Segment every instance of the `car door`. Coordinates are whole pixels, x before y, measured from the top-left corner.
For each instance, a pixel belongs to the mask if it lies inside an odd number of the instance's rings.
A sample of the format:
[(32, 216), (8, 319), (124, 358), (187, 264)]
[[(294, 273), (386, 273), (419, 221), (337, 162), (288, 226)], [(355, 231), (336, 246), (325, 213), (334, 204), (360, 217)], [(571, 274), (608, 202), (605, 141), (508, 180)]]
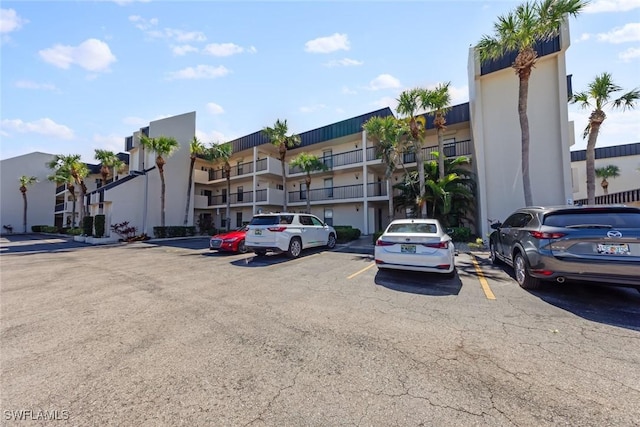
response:
[(510, 216), (500, 228), (499, 231), (499, 245), (498, 250), (501, 255), (507, 262), (511, 263), (511, 256), (514, 245), (518, 242), (518, 236), (521, 228), (527, 225), (532, 218), (532, 214), (525, 212), (516, 212)]
[(315, 241), (314, 246), (323, 246), (327, 244), (328, 240), (329, 230), (320, 219), (314, 216), (310, 216), (313, 226), (312, 226), (314, 231), (315, 237)]
[(302, 243), (304, 248), (306, 248), (314, 246), (317, 239), (316, 234), (316, 230), (314, 229), (312, 220), (310, 216), (306, 215), (300, 215), (299, 218), (301, 234)]

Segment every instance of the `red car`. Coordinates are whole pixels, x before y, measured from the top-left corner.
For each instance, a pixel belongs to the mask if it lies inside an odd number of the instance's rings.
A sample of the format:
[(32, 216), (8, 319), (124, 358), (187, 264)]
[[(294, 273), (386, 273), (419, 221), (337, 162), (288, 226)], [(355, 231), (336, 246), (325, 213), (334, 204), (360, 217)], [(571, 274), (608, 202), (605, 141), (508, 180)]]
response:
[(215, 235), (210, 238), (210, 244), (209, 246), (210, 250), (217, 250), (221, 251), (241, 253), (243, 254), (247, 252), (247, 249), (245, 245), (245, 235), (247, 230), (247, 226), (227, 232)]

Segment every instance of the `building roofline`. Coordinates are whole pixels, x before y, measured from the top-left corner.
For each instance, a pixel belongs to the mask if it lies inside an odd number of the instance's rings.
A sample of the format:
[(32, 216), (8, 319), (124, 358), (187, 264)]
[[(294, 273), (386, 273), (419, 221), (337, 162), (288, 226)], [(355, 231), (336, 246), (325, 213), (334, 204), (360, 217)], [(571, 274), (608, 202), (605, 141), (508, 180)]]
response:
[[(595, 149), (595, 158), (598, 159), (640, 155), (640, 142), (634, 143), (613, 146), (601, 147)], [(571, 162), (586, 161), (586, 149), (581, 150), (571, 151)]]

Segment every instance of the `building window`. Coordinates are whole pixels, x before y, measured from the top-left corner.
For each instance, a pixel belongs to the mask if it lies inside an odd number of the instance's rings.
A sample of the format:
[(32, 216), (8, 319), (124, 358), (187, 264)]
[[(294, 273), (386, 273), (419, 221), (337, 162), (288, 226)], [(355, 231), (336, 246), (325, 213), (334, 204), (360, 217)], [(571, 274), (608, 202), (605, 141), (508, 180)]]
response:
[(243, 173), (243, 163), (238, 162), (237, 165), (237, 175), (242, 175)]
[(221, 194), (222, 203), (226, 203), (227, 201), (227, 189), (225, 188), (226, 189), (222, 189), (222, 196)]
[(327, 168), (331, 169), (333, 165), (332, 158), (332, 150), (324, 150), (323, 152), (322, 161)]
[(306, 184), (307, 183), (301, 182), (299, 186), (299, 194), (300, 200), (306, 200), (307, 197)]
[(236, 227), (242, 227), (242, 211), (238, 211), (240, 212), (236, 212)]
[(242, 202), (243, 200), (243, 188), (244, 187), (240, 186), (237, 189), (237, 200), (238, 202)]
[(332, 178), (331, 178), (324, 179), (325, 198), (333, 198), (333, 180)]
[(333, 209), (327, 208), (325, 208), (324, 211), (324, 222), (328, 225), (332, 226), (333, 224)]

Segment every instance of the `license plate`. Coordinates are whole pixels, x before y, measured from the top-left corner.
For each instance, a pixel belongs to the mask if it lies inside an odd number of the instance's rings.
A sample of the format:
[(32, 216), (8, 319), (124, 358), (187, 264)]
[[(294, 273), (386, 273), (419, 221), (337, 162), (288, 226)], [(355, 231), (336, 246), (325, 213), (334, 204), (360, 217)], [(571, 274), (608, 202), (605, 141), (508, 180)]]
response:
[(256, 229), (254, 234), (257, 235), (262, 235), (262, 230), (258, 229)]
[(629, 246), (626, 244), (597, 244), (597, 251), (599, 254), (620, 255), (626, 255), (630, 254), (629, 250)]
[(411, 244), (402, 244), (401, 247), (401, 253), (412, 253), (412, 254), (416, 253), (416, 246)]

